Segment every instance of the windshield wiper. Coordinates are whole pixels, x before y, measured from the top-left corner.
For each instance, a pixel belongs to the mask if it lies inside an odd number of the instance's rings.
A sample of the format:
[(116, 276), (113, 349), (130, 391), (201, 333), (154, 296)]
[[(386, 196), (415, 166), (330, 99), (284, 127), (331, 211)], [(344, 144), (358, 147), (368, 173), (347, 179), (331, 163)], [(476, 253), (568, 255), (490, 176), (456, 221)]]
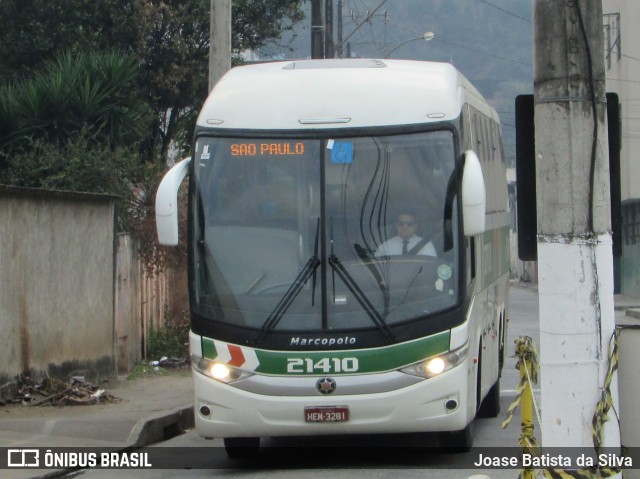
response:
[(313, 275), (312, 304), (314, 306), (316, 278), (315, 274), (319, 265), (321, 264), (318, 254), (319, 246), (319, 236), (320, 220), (318, 217), (315, 237), (314, 254), (307, 262), (286, 292), (280, 300), (261, 328), (255, 342), (261, 342), (266, 334), (277, 325), (311, 276)]
[(329, 265), (330, 265), (342, 280), (349, 290), (360, 304), (364, 310), (389, 341), (397, 341), (391, 330), (382, 317), (372, 304), (366, 295), (344, 267), (338, 257), (332, 254), (328, 260)]
[[(331, 267), (334, 273), (337, 273), (340, 278), (361, 305), (363, 309), (389, 341), (396, 342), (396, 339), (392, 331), (383, 318), (370, 301), (368, 297), (353, 278), (333, 251), (333, 228), (331, 223), (331, 237), (330, 241), (331, 247), (330, 255), (328, 259), (328, 263)], [(335, 300), (335, 278), (333, 282), (334, 292), (334, 302)], [(385, 310), (388, 309), (387, 301), (385, 301)]]

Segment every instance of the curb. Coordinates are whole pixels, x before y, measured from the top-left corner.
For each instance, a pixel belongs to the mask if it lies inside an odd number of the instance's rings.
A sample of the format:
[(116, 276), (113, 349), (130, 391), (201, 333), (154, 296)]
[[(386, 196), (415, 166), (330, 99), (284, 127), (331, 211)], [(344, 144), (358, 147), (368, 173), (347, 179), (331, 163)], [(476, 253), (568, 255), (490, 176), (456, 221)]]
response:
[[(192, 403), (183, 407), (176, 409), (171, 412), (161, 412), (154, 416), (147, 417), (139, 420), (134, 426), (130, 434), (126, 446), (117, 449), (121, 451), (147, 446), (173, 438), (194, 427), (194, 407)], [(32, 476), (32, 479), (53, 479), (63, 477), (73, 472), (82, 470), (78, 468), (67, 468), (46, 472), (42, 475)]]
[(177, 436), (194, 427), (194, 404), (189, 405), (176, 409), (172, 412), (164, 412), (157, 415), (141, 419), (134, 425), (127, 441), (127, 448), (133, 448), (142, 447), (167, 440)]

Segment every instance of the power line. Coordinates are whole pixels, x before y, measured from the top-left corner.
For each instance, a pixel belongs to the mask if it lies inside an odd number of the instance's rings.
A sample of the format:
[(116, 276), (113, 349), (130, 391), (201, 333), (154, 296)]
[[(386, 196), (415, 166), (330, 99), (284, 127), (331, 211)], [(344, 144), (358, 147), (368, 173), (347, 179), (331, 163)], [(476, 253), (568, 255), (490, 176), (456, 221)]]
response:
[(338, 48), (343, 46), (361, 27), (363, 25), (370, 20), (377, 11), (377, 10), (381, 8), (387, 0), (383, 0), (369, 13), (368, 13), (364, 20), (358, 24), (352, 32), (343, 39), (341, 43), (337, 46)]
[(509, 11), (492, 3), (491, 3), (486, 0), (478, 0), (481, 2), (498, 10), (499, 10), (504, 13), (518, 19), (528, 23), (531, 24), (531, 20), (528, 19)]
[[(441, 36), (437, 36), (437, 42), (440, 43), (447, 44), (455, 47), (465, 49), (503, 60), (528, 66), (532, 66), (532, 62), (526, 62), (513, 59), (502, 56), (496, 55), (492, 53), (485, 51), (471, 48), (465, 45), (460, 44), (443, 40)], [(397, 29), (417, 36), (422, 34), (395, 23), (396, 22), (389, 21), (388, 23), (393, 26)]]
[[(347, 39), (341, 40), (343, 45), (349, 43), (352, 48), (366, 47), (372, 45), (377, 50), (384, 51), (386, 34), (386, 20), (389, 12), (375, 13), (388, 0), (384, 0), (372, 11), (364, 0), (346, 0), (344, 6), (351, 14), (351, 22), (348, 23), (354, 27), (351, 35), (357, 34), (347, 43)], [(374, 24), (374, 20), (382, 15), (385, 19), (385, 26), (382, 32), (382, 41), (377, 38), (380, 34), (376, 32), (376, 28)], [(366, 22), (369, 24), (366, 28), (362, 28)], [(358, 7), (358, 3), (363, 4)]]

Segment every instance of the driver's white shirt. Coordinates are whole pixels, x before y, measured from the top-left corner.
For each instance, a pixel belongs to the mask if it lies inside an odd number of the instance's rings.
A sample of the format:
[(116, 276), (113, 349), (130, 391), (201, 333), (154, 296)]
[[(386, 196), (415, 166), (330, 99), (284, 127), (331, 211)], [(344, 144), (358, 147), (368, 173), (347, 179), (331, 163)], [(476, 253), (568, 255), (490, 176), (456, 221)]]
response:
[[(375, 257), (398, 255), (402, 255), (403, 241), (400, 236), (395, 236), (380, 245), (374, 254)], [(416, 253), (420, 255), (437, 256), (435, 248), (432, 242), (429, 241)], [(414, 235), (408, 240), (407, 249), (409, 251), (421, 241), (422, 237)]]

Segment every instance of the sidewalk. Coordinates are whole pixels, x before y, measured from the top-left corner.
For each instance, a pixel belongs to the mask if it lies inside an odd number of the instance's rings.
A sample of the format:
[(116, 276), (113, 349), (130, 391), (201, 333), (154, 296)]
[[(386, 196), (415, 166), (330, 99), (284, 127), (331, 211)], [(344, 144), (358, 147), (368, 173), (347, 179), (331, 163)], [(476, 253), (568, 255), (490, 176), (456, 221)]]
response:
[[(46, 447), (103, 447), (120, 449), (145, 446), (171, 438), (193, 427), (193, 391), (191, 374), (189, 370), (150, 377), (128, 380), (123, 377), (99, 385), (120, 400), (102, 405), (70, 406), (66, 407), (9, 405), (0, 407), (0, 447), (13, 448)], [(12, 469), (1, 471), (1, 477), (8, 479), (18, 479), (51, 476), (55, 471), (45, 469), (39, 470)]]

